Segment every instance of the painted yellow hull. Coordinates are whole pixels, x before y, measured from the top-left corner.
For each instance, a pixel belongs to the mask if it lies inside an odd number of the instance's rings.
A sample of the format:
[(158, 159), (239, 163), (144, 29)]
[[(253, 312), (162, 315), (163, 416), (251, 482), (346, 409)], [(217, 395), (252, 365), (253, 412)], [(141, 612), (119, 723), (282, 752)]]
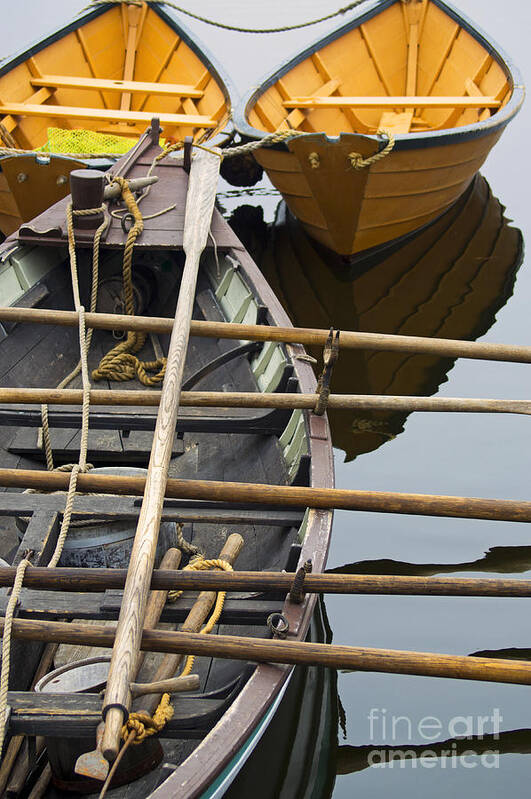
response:
[[(261, 149), (254, 155), (266, 171), (272, 183), (282, 194), (290, 210), (299, 220), (310, 235), (324, 245), (340, 254), (349, 255), (377, 246), (416, 230), (438, 217), (457, 200), (466, 189), (501, 133), (495, 132), (487, 136), (455, 145), (445, 145), (427, 150), (408, 150), (394, 153), (360, 173), (351, 169), (338, 170), (336, 149), (347, 164), (346, 155), (360, 148), (355, 135), (343, 135), (338, 143), (320, 142), (312, 137), (288, 146), (296, 152), (283, 152), (266, 148)], [(320, 165), (317, 171), (311, 168), (299, 154), (301, 144), (319, 154)]]
[[(126, 4), (103, 7), (90, 11), (31, 49), (11, 59), (0, 70), (0, 168), (0, 230), (7, 235), (69, 193), (68, 174), (82, 163), (74, 154), (97, 155), (127, 152), (148, 126), (153, 115), (159, 117), (165, 141), (180, 141), (187, 135), (203, 141), (223, 128), (230, 114), (230, 99), (224, 82), (210, 60), (170, 14), (159, 7), (145, 3), (140, 6)], [(48, 159), (16, 153), (17, 149), (53, 151), (54, 155)]]
[[(438, 217), (462, 195), (523, 100), (523, 87), (517, 72), (483, 35), (441, 0), (376, 0), (355, 18), (284, 65), (245, 98), (234, 116), (241, 137), (258, 140), (279, 130), (293, 133), (289, 141), (255, 150), (254, 155), (297, 218), (313, 238), (341, 255), (350, 256), (413, 232)], [(383, 149), (387, 140), (394, 146), (380, 161), (371, 159)]]

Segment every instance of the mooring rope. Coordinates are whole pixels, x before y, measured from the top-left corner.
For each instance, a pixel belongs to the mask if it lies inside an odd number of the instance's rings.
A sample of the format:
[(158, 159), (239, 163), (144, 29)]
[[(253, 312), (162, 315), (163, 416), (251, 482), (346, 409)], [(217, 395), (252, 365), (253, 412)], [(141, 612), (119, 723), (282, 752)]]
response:
[[(82, 383), (82, 412), (80, 449), (78, 463), (72, 465), (64, 513), (56, 546), (48, 565), (51, 569), (59, 563), (70, 525), (74, 500), (76, 495), (78, 475), (92, 467), (87, 463), (91, 386), (88, 368), (88, 353), (90, 345), (92, 331), (86, 332), (85, 311), (80, 298), (75, 244), (74, 215), (86, 215), (100, 212), (103, 208), (80, 211), (75, 211), (70, 203), (67, 208), (67, 227), (74, 306), (78, 313), (80, 360), (77, 366), (59, 385), (66, 384), (81, 371)], [(97, 291), (99, 266), (99, 245), (101, 237), (108, 223), (106, 216), (98, 229), (99, 237), (95, 239), (93, 251), (93, 274), (90, 307), (95, 309), (97, 300)]]
[(18, 602), (26, 568), (31, 564), (29, 558), (25, 557), (18, 565), (11, 594), (8, 603), (5, 614), (4, 628), (2, 640), (2, 652), (0, 682), (0, 757), (2, 752), (5, 737), (8, 692), (9, 686), (11, 637), (13, 617)]
[[(183, 14), (203, 23), (225, 30), (236, 32), (254, 34), (269, 34), (286, 32), (300, 29), (312, 26), (326, 21), (338, 16), (345, 14), (367, 1), (365, 0), (354, 0), (346, 6), (328, 14), (312, 20), (295, 24), (271, 28), (247, 28), (213, 20), (188, 10), (168, 0), (150, 0), (151, 4), (165, 5)], [(141, 6), (143, 5), (142, 0), (92, 0), (92, 2), (81, 11), (84, 12), (96, 6), (115, 4), (123, 4)]]
[[(64, 388), (80, 371), (82, 378), (82, 417), (80, 451), (78, 463), (57, 467), (54, 471), (70, 471), (71, 473), (61, 526), (55, 548), (48, 564), (48, 568), (56, 567), (60, 559), (69, 530), (77, 486), (78, 475), (93, 467), (87, 461), (91, 387), (88, 369), (88, 356), (93, 330), (86, 331), (85, 310), (80, 298), (73, 219), (74, 215), (91, 215), (104, 211), (104, 220), (95, 233), (93, 249), (93, 269), (90, 306), (91, 312), (95, 311), (97, 300), (99, 261), (99, 250), (101, 238), (109, 222), (105, 207), (80, 211), (74, 211), (71, 204), (67, 208), (67, 220), (68, 242), (74, 306), (78, 313), (80, 360), (74, 369), (59, 383), (58, 388)], [(22, 587), (25, 571), (30, 562), (27, 556), (18, 565), (12, 590), (5, 615), (5, 622), (2, 640), (2, 654), (0, 678), (0, 757), (5, 739), (7, 699), (9, 685), (11, 634), (13, 617)], [(42, 405), (41, 410), (43, 433), (43, 442), (48, 470), (53, 470), (53, 453), (50, 437), (47, 405)]]
[(393, 149), (395, 145), (395, 139), (391, 132), (385, 129), (378, 129), (377, 135), (387, 136), (387, 142), (383, 149), (364, 159), (360, 153), (352, 152), (348, 154), (348, 158), (353, 169), (358, 170), (368, 167), (386, 157)]

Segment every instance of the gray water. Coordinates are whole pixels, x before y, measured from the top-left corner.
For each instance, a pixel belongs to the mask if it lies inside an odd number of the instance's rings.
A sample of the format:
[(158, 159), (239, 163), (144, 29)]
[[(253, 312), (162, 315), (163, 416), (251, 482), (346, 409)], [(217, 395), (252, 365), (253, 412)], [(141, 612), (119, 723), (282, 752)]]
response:
[[(523, 416), (417, 414), (409, 416), (404, 432), (375, 451), (344, 464), (342, 451), (336, 451), (337, 487), (527, 499), (530, 460), (529, 420)], [(346, 716), (346, 738), (340, 733), (338, 762), (343, 772), (357, 767), (357, 746), (432, 747), (432, 742), (481, 733), (478, 716), (501, 717), (500, 731), (531, 729), (531, 695), (528, 687), (391, 675), (355, 673), (339, 675), (339, 692)], [(335, 643), (463, 654), (512, 647), (530, 648), (529, 600), (515, 599), (376, 597), (328, 597), (327, 609)], [(465, 573), (463, 564), (480, 561), (488, 549), (501, 546), (514, 548), (507, 576), (528, 576), (529, 552), (517, 548), (530, 546), (529, 528), (522, 524), (337, 512), (328, 566), (333, 568), (362, 561), (385, 559), (416, 564), (431, 564), (430, 573), (449, 572), (449, 564), (455, 564), (455, 574), (483, 575), (483, 565)], [(337, 777), (333, 799), (360, 796), (446, 797), (454, 790), (471, 797), (528, 796), (530, 769), (529, 755), (509, 753), (499, 755), (413, 759), (390, 766), (367, 768)], [(217, 56), (241, 92), (286, 56), (334, 27), (333, 21), (295, 33), (258, 37), (220, 31), (202, 24), (186, 22)], [(494, 193), (507, 208), (506, 214), (527, 238), (529, 227), (529, 135), (531, 107), (523, 106), (482, 169)], [(530, 71), (531, 6), (522, 0), (460, 0), (459, 7), (497, 40), (525, 74)], [(531, 393), (531, 374), (528, 366), (459, 360), (438, 392), (446, 396), (474, 396), (528, 399)], [(212, 0), (187, 1), (187, 8), (232, 23), (254, 26), (285, 24), (315, 17), (341, 5), (334, 0), (248, 2), (233, 0), (218, 4)], [(55, 0), (44, 4), (35, 0), (9, 4), (0, 29), (0, 55), (6, 55), (53, 29), (84, 5), (73, 0)], [(529, 306), (531, 276), (524, 262), (519, 271), (514, 292), (483, 340), (518, 344), (529, 343)], [(254, 197), (249, 202), (265, 203), (267, 218), (272, 218), (275, 199)], [(484, 723), (484, 732), (493, 732), (492, 718)]]

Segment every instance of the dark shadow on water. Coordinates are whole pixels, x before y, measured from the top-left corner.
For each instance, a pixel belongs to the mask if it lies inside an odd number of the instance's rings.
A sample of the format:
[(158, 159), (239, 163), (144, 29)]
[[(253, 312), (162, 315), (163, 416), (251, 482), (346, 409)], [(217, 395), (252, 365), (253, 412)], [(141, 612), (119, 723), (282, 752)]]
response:
[(423, 563), (419, 564), (389, 559), (364, 560), (326, 570), (329, 573), (364, 574), (415, 576), (433, 576), (437, 574), (449, 574), (463, 572), (521, 573), (526, 572), (531, 569), (531, 546), (501, 546), (490, 548), (483, 557), (472, 561), (456, 563)]

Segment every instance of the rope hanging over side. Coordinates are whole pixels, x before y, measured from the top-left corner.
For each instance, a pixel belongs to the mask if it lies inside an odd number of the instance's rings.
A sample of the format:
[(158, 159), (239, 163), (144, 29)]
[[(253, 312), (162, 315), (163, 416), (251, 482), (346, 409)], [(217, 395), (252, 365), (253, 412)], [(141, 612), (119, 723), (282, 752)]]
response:
[[(235, 32), (255, 34), (267, 34), (278, 33), (301, 29), (315, 25), (346, 13), (361, 5), (365, 0), (354, 0), (346, 6), (328, 14), (313, 20), (305, 22), (273, 28), (248, 28), (232, 25), (207, 18), (183, 8), (168, 0), (150, 0), (151, 4), (165, 5), (183, 14), (203, 23), (226, 30)], [(92, 0), (89, 6), (85, 7), (83, 11), (89, 10), (95, 6), (104, 5), (125, 3), (131, 5), (142, 6), (142, 0)]]
[[(71, 272), (72, 283), (74, 296), (74, 305), (77, 309), (80, 300), (78, 284), (77, 261), (73, 220), (73, 216), (83, 216), (92, 215), (103, 211), (104, 217), (102, 224), (98, 228), (94, 236), (92, 266), (92, 278), (90, 304), (90, 312), (94, 313), (96, 309), (99, 278), (99, 256), (101, 239), (110, 222), (105, 205), (98, 208), (75, 211), (70, 204), (67, 208), (67, 226)], [(87, 331), (80, 331), (80, 359), (74, 369), (56, 386), (59, 390), (67, 387), (70, 382), (83, 370), (83, 357), (86, 361), (91, 343), (93, 332), (92, 328)], [(47, 467), (50, 471), (54, 469), (53, 455), (50, 436), (48, 414), (48, 406), (44, 404), (41, 407), (41, 412), (43, 439)], [(88, 375), (88, 366), (84, 372), (84, 380), (88, 391), (90, 391), (90, 383)], [(87, 392), (83, 395), (84, 415), (88, 417), (88, 409), (84, 406), (88, 399)], [(86, 426), (88, 431), (88, 418), (86, 418)]]
[(387, 138), (387, 142), (383, 149), (364, 159), (360, 153), (353, 152), (348, 155), (352, 168), (356, 170), (371, 166), (373, 164), (386, 157), (393, 149), (395, 145), (395, 139), (390, 131), (383, 129), (379, 129), (376, 135), (382, 135)]
[[(156, 385), (163, 380), (166, 368), (166, 358), (160, 358), (153, 361), (140, 361), (134, 353), (140, 351), (146, 340), (147, 334), (143, 332), (130, 331), (125, 339), (113, 348), (102, 358), (98, 367), (92, 373), (93, 379), (97, 381), (104, 379), (119, 381), (126, 381), (138, 377), (141, 383), (147, 386)], [(119, 185), (128, 210), (134, 218), (134, 223), (129, 231), (124, 250), (123, 265), (123, 288), (126, 314), (134, 315), (134, 306), (132, 272), (133, 251), (136, 240), (143, 231), (144, 227), (142, 214), (125, 178), (116, 175), (112, 181)]]
[(13, 617), (18, 601), (23, 582), (25, 571), (27, 567), (31, 564), (29, 558), (24, 558), (18, 565), (12, 590), (5, 613), (5, 618), (3, 635), (2, 640), (2, 653), (0, 679), (0, 757), (2, 752), (5, 737), (6, 727), (6, 718), (10, 665), (10, 655), (11, 637)]
[(301, 131), (291, 130), (284, 130), (274, 132), (265, 136), (258, 140), (249, 142), (244, 144), (222, 150), (222, 158), (224, 159), (248, 153), (263, 147), (270, 146), (277, 143), (301, 136), (309, 135)]

